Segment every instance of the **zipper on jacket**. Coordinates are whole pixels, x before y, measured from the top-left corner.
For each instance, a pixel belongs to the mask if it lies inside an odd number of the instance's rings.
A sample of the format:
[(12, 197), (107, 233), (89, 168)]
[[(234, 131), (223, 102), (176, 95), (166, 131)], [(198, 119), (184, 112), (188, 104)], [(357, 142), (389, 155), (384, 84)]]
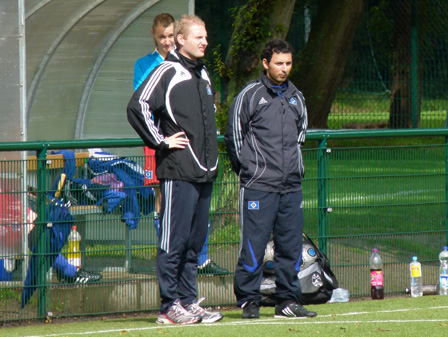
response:
[(280, 193), (282, 193), (284, 189), (285, 191), (287, 181), (286, 168), (285, 148), (286, 149), (284, 129), (286, 120), (285, 122), (286, 111), (285, 107), (284, 100), (283, 98), (280, 99), (282, 111), (281, 117), (282, 119), (282, 166), (283, 164), (282, 172), (282, 180), (281, 189)]

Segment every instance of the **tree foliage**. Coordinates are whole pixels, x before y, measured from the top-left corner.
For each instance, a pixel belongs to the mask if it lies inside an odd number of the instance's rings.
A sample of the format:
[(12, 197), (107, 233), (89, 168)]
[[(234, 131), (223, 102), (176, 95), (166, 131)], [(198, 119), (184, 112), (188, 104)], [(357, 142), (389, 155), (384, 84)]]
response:
[[(311, 127), (326, 127), (326, 122), (337, 87), (342, 78), (347, 58), (359, 18), (364, 5), (364, 1), (340, 0), (321, 1), (318, 12), (312, 23), (309, 39), (304, 50), (294, 58), (294, 70), (291, 75), (292, 80), (304, 94), (307, 101)], [(224, 108), (225, 110), (233, 98), (247, 82), (258, 77), (263, 69), (259, 57), (263, 46), (266, 42), (275, 37), (287, 39), (296, 0), (249, 0), (246, 4), (234, 10), (235, 19), (230, 45), (225, 61), (220, 57), (215, 61), (215, 65), (225, 82), (227, 99)]]
[(293, 82), (304, 94), (307, 104), (309, 120), (309, 126), (315, 128), (327, 128), (327, 119), (338, 87), (342, 79), (359, 19), (364, 7), (364, 1), (340, 0), (328, 0), (320, 3), (317, 14), (312, 22), (309, 38), (305, 47), (294, 59), (294, 70), (290, 77)]
[(295, 0), (249, 0), (246, 5), (240, 7), (234, 10), (235, 21), (233, 27), (234, 28), (225, 62), (221, 64), (220, 74), (223, 76), (227, 86), (227, 97), (231, 100), (241, 89), (245, 83), (259, 76), (261, 72), (260, 52), (264, 44), (269, 40), (275, 37), (285, 38), (289, 30), (290, 22), (295, 4)]

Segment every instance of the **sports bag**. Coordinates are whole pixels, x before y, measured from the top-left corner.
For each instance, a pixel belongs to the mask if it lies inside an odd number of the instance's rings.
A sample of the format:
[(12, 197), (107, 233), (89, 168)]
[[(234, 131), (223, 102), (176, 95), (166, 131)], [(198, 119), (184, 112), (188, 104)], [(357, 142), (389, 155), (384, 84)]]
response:
[[(338, 288), (338, 282), (330, 267), (329, 261), (325, 254), (321, 252), (307, 235), (303, 232), (302, 258), (298, 275), (302, 290), (302, 300), (303, 304), (318, 304), (325, 303), (330, 300), (333, 290)], [(265, 268), (263, 273), (265, 278), (260, 289), (263, 296), (262, 304), (267, 305), (271, 305), (275, 304), (275, 277)], [(272, 244), (268, 244), (269, 250), (267, 249), (265, 256), (265, 267), (269, 259), (273, 258), (273, 249), (275, 249)]]
[(338, 282), (330, 267), (329, 261), (326, 255), (320, 251), (308, 236), (304, 232), (303, 237), (302, 264), (300, 271), (298, 274), (302, 289), (302, 301), (306, 304), (315, 304), (326, 303), (331, 297), (334, 289), (338, 288)]

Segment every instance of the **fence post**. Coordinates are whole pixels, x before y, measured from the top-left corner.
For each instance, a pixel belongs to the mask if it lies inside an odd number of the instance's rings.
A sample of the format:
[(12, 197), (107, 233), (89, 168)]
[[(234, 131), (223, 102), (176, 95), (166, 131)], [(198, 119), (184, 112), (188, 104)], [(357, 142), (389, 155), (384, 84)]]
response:
[(47, 149), (43, 148), (42, 150), (37, 151), (37, 216), (36, 224), (37, 226), (37, 237), (35, 253), (37, 257), (37, 265), (35, 266), (37, 271), (37, 284), (36, 284), (38, 292), (38, 317), (45, 317), (47, 305), (46, 266), (47, 243), (46, 236), (46, 221), (47, 223), (46, 214), (46, 161)]
[[(448, 245), (448, 137), (445, 137), (445, 214), (446, 212), (445, 219), (445, 245)], [(447, 114), (447, 121), (448, 119), (448, 112)]]
[(412, 12), (411, 16), (412, 20), (411, 35), (411, 92), (412, 128), (418, 128), (418, 120), (419, 122), (418, 113), (419, 115), (418, 103), (419, 99), (418, 86), (419, 79), (418, 74), (418, 41), (417, 2), (419, 0), (412, 0)]
[(318, 141), (317, 166), (318, 197), (318, 238), (319, 248), (323, 253), (327, 255), (327, 231), (326, 224), (327, 220), (326, 217), (327, 207), (326, 198), (327, 194), (326, 183), (326, 162), (327, 140), (326, 136), (324, 134), (324, 138)]

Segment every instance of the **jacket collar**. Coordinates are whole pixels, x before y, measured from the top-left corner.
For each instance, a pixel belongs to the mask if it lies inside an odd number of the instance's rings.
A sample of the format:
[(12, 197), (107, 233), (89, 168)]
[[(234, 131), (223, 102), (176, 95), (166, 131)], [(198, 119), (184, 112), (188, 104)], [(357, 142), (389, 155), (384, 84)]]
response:
[(195, 61), (188, 58), (179, 53), (180, 52), (176, 49), (171, 51), (170, 52), (166, 58), (167, 61), (178, 62), (182, 64), (186, 69), (193, 73), (197, 75), (197, 77), (201, 77), (201, 72), (204, 67), (204, 62), (200, 59)]
[(289, 79), (285, 79), (287, 80), (280, 86), (276, 85), (267, 77), (266, 72), (267, 71), (264, 71), (260, 79), (263, 84), (271, 91), (282, 98), (290, 86), (290, 82)]

